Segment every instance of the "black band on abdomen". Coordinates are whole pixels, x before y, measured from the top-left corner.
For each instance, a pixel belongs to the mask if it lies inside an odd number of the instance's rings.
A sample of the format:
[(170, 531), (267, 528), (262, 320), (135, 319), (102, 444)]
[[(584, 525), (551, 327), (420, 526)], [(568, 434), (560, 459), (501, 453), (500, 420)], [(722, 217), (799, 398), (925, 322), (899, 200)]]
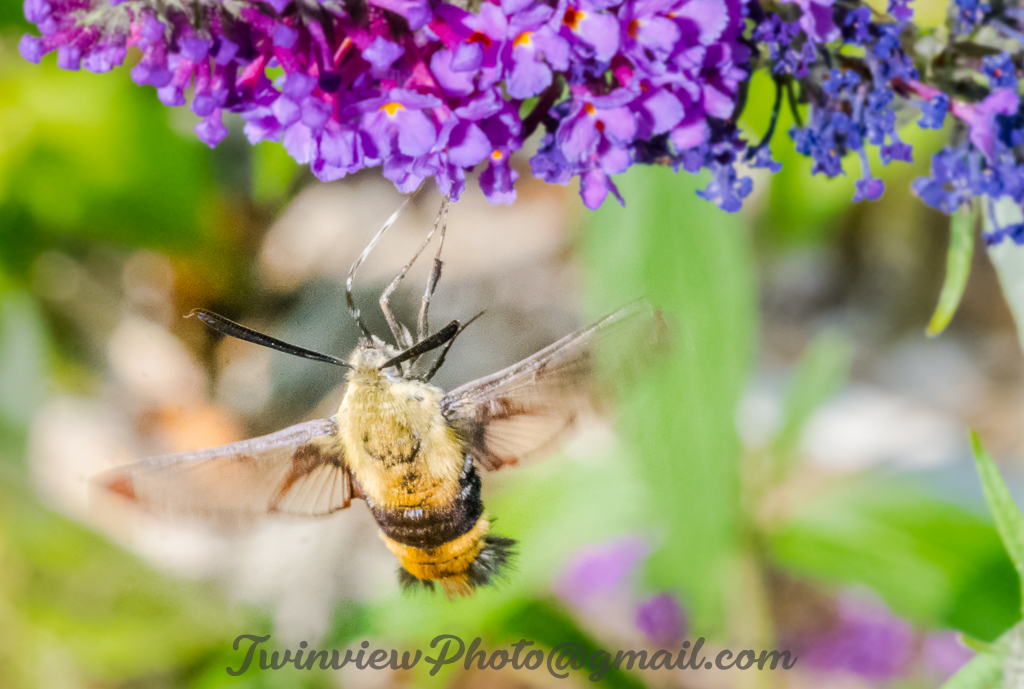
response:
[(467, 465), (459, 479), (459, 491), (451, 503), (443, 507), (389, 510), (376, 505), (371, 505), (371, 512), (380, 529), (388, 538), (405, 545), (422, 549), (432, 549), (454, 540), (470, 531), (482, 516), (481, 483), (475, 467), (467, 456)]

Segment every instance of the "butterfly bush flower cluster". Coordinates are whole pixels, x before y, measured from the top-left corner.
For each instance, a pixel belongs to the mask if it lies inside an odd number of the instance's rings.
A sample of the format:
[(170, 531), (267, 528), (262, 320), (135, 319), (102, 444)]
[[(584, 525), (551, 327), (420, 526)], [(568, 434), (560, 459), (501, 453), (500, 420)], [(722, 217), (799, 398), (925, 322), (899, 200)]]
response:
[(578, 176), (585, 204), (596, 209), (609, 193), (618, 195), (611, 176), (625, 171), (637, 158), (636, 149), (657, 136), (673, 157), (715, 143), (710, 121), (731, 117), (749, 52), (739, 41), (744, 22), (739, 0), (658, 0), (646, 2), (615, 0), (485, 0), (471, 11), (452, 4), (422, 0), (161, 0), (25, 0), (25, 13), (43, 35), (23, 37), (20, 52), (33, 62), (54, 49), (61, 68), (105, 71), (124, 62), (131, 47), (142, 53), (130, 72), (137, 83), (153, 86), (166, 105), (189, 105), (201, 119), (196, 134), (212, 147), (226, 136), (223, 111), (241, 113), (249, 141), (280, 140), (291, 155), (324, 180), (333, 180), (367, 167), (381, 166), (386, 177), (407, 193), (432, 176), (443, 192), (457, 198), (464, 189), (467, 171), (479, 168), (479, 184), (490, 202), (512, 202), (518, 173), (509, 160), (534, 130), (544, 127), (541, 149), (529, 162), (535, 175), (562, 184)]
[[(878, 167), (914, 160), (914, 151), (899, 133), (903, 125), (949, 131), (949, 145), (933, 157), (930, 176), (914, 181), (913, 190), (928, 205), (950, 213), (979, 196), (992, 204), (1005, 197), (1024, 205), (1024, 113), (1019, 92), (1024, 65), (1024, 11), (1015, 3), (953, 0), (945, 28), (921, 29), (914, 22), (912, 0), (890, 0), (885, 9), (854, 0), (468, 0), (220, 0), (24, 0), (25, 15), (40, 31), (21, 40), (21, 53), (32, 62), (55, 50), (61, 68), (106, 71), (128, 61), (134, 81), (154, 87), (166, 105), (188, 105), (201, 119), (196, 134), (212, 147), (227, 135), (223, 112), (240, 113), (249, 141), (279, 140), (293, 157), (327, 181), (376, 165), (404, 192), (430, 178), (455, 199), (463, 192), (470, 171), (491, 203), (512, 203), (527, 140), (533, 137), (528, 166), (534, 176), (561, 185), (577, 178), (585, 205), (596, 209), (610, 195), (623, 202), (613, 179), (635, 164), (657, 164), (711, 175), (700, 195), (727, 211), (738, 210), (754, 186), (749, 169), (780, 170), (769, 149), (782, 108), (788, 106), (796, 123), (787, 133), (796, 152), (813, 160), (812, 175), (857, 175), (854, 200), (876, 200), (884, 191)], [(751, 77), (761, 70), (776, 86), (770, 125), (761, 133), (740, 129)], [(1024, 224), (995, 228), (987, 240), (1024, 242)]]

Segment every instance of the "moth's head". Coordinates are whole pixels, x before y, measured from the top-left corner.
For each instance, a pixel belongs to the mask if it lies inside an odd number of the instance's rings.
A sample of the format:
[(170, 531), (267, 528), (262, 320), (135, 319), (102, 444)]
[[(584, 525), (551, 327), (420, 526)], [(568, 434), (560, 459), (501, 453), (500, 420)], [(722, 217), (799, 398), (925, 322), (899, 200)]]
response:
[(398, 372), (393, 368), (386, 371), (381, 370), (380, 366), (399, 353), (396, 348), (384, 342), (375, 336), (372, 340), (363, 338), (350, 357), (349, 362), (352, 368), (349, 374), (350, 380), (358, 380), (362, 382), (379, 379), (386, 374), (394, 375)]

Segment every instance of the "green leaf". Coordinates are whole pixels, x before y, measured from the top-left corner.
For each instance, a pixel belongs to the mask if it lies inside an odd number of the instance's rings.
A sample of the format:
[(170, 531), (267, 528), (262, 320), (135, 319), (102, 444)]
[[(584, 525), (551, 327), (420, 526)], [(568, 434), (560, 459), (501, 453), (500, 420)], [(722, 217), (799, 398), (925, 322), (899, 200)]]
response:
[(773, 443), (772, 454), (778, 466), (776, 479), (780, 479), (791, 462), (804, 427), (813, 412), (835, 392), (847, 379), (854, 350), (850, 342), (837, 333), (827, 331), (820, 334), (811, 342), (800, 361), (798, 369), (787, 391), (785, 402), (784, 421)]
[(963, 208), (951, 217), (949, 246), (947, 258), (946, 275), (937, 306), (926, 330), (927, 336), (936, 336), (947, 327), (958, 307), (968, 280), (972, 260), (974, 243), (974, 231), (978, 218), (981, 203), (977, 198), (969, 209)]
[(992, 641), (1020, 619), (1021, 594), (1019, 580), (994, 528), (980, 516), (915, 490), (921, 477), (909, 477), (902, 482), (888, 475), (853, 481), (804, 502), (787, 521), (767, 534), (774, 559), (795, 573), (845, 585), (857, 584), (871, 587), (896, 613), (927, 626), (956, 628), (976, 638)]
[(971, 438), (978, 474), (981, 481), (986, 501), (1004, 545), (1021, 579), (1022, 591), (1024, 591), (1024, 517), (1017, 507), (995, 464), (983, 447), (977, 434), (972, 431)]
[(740, 215), (726, 213), (694, 194), (707, 180), (656, 166), (636, 166), (615, 180), (627, 205), (621, 209), (610, 198), (598, 212), (588, 213), (585, 242), (590, 294), (602, 313), (644, 294), (661, 310), (675, 338), (672, 351), (634, 395), (619, 406), (620, 428), (635, 451), (636, 463), (621, 469), (641, 480), (648, 490), (649, 527), (658, 530), (662, 547), (649, 558), (646, 573), (649, 587), (681, 592), (697, 629), (707, 636), (724, 627), (727, 604), (736, 594), (722, 583), (732, 581), (738, 540), (739, 466), (740, 446), (734, 422), (735, 409), (752, 360), (756, 320), (754, 273), (749, 238)]

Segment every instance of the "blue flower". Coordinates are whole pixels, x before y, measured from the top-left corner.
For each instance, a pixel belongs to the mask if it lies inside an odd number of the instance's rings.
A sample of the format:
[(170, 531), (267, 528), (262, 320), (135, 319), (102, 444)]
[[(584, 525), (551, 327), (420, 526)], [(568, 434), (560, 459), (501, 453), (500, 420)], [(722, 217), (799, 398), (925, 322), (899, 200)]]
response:
[(914, 101), (922, 111), (922, 117), (918, 120), (918, 124), (921, 128), (928, 129), (941, 129), (944, 124), (945, 118), (950, 106), (950, 101), (948, 96), (944, 93), (940, 92), (928, 101)]
[(1008, 53), (1004, 52), (997, 55), (984, 56), (982, 71), (988, 78), (991, 89), (1006, 88), (1016, 92), (1018, 83), (1015, 71), (1015, 67)]

